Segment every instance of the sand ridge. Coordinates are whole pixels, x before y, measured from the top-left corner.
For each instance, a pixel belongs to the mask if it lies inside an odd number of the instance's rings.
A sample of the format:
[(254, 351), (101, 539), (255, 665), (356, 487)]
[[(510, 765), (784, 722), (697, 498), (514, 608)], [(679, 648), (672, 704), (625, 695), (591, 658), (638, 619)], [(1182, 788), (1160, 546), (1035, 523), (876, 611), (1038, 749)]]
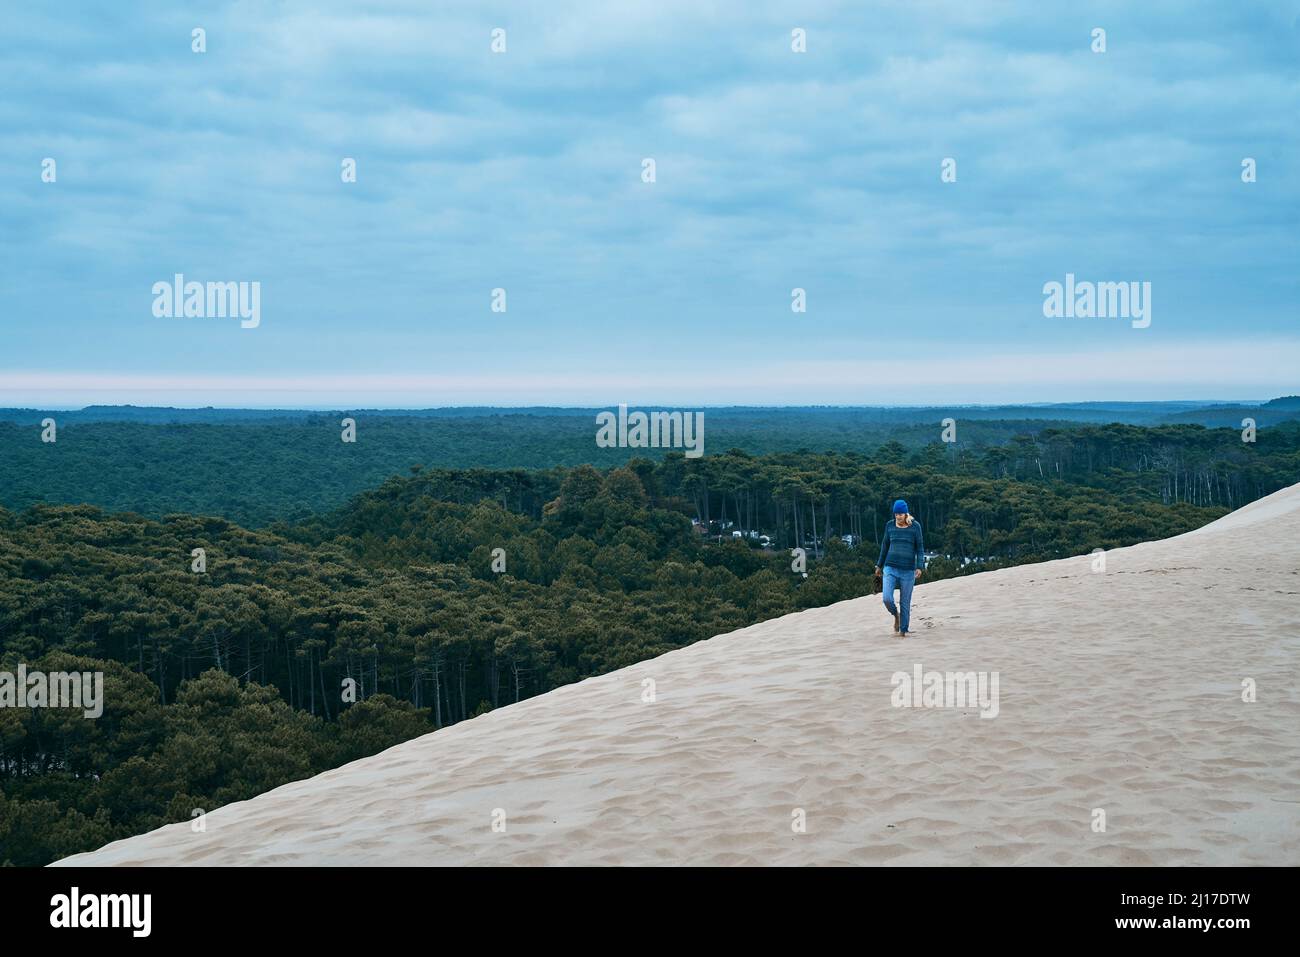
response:
[[(1104, 572), (1089, 555), (919, 585), (915, 592), (912, 637), (899, 639), (875, 596), (776, 618), (513, 705), (208, 814), (204, 833), (183, 822), (56, 862), (67, 865), (427, 865), (804, 864), (1295, 865), (1300, 857), (1300, 493), (1297, 484), (1184, 536), (1107, 552)], [(979, 708), (894, 707), (892, 674), (924, 670), (994, 672), (1000, 675), (997, 718), (980, 719)], [(1254, 680), (1259, 700), (1242, 701), (1244, 679)], [(1105, 812), (1105, 832), (1093, 830), (1097, 809)]]

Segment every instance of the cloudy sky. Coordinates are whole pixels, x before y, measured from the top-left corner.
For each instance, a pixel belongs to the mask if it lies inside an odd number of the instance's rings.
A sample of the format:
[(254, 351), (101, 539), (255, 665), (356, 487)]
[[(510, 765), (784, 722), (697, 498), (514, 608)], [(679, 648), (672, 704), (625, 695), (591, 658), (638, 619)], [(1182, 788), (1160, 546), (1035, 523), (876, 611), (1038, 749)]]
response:
[[(248, 406), (611, 404), (865, 404), (1266, 397), (1300, 390), (1300, 149), (1297, 3), (877, 2), (873, 3), (550, 0), (546, 3), (304, 2), (142, 3), (24, 4), (6, 13), (0, 62), (0, 405), (154, 404)], [(1151, 323), (1043, 317), (1043, 286), (1070, 273), (1082, 280), (1151, 282)], [(262, 322), (154, 316), (152, 286), (179, 273), (188, 280), (260, 282)], [(807, 312), (791, 312), (792, 288), (806, 289)], [(940, 182), (944, 158), (956, 159), (957, 182)], [(806, 30), (807, 53), (791, 51), (792, 29)], [(357, 182), (341, 181), (342, 159), (356, 159)], [(506, 312), (491, 311), (492, 289), (506, 289)], [(206, 53), (191, 51), (194, 28), (206, 30)], [(1245, 157), (1255, 159), (1257, 182), (1241, 182)], [(1095, 27), (1106, 29), (1106, 52), (1092, 52)], [(505, 29), (505, 53), (490, 49), (495, 28)], [(655, 160), (656, 182), (642, 181), (643, 159)], [(42, 182), (44, 159), (55, 159), (56, 181)]]

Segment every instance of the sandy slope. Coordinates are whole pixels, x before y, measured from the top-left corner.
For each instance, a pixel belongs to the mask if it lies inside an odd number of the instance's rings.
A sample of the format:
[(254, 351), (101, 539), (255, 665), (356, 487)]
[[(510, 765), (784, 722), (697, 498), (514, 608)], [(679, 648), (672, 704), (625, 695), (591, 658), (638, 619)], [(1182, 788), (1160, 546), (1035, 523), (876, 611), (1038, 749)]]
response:
[[(541, 696), (209, 814), (205, 834), (181, 823), (63, 860), (64, 864), (1148, 864), (1300, 864), (1300, 488), (1298, 484), (1188, 535), (1110, 552), (1101, 574), (1083, 557), (923, 585), (915, 595), (915, 639), (898, 640), (876, 598), (863, 598), (772, 620)], [(931, 709), (891, 707), (891, 674), (924, 669), (999, 672), (1000, 713), (984, 720), (974, 708)], [(1257, 682), (1258, 701), (1242, 702), (1242, 679)], [(1096, 807), (1108, 815), (1104, 834), (1089, 827)], [(794, 809), (806, 812), (806, 834), (791, 830)], [(492, 830), (494, 808), (506, 812), (506, 832)], [(646, 677), (657, 685), (653, 704), (641, 701)]]

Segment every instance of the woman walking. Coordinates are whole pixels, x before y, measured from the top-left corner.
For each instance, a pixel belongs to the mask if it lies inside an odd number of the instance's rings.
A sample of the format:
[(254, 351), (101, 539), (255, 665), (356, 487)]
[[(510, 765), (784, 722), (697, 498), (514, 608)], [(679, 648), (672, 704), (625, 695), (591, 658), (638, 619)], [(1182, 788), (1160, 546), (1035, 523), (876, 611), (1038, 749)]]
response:
[[(910, 621), (910, 609), (913, 586), (922, 574), (925, 564), (921, 524), (910, 515), (905, 500), (899, 499), (893, 505), (893, 518), (886, 523), (875, 576), (881, 579), (883, 569), (882, 595), (884, 607), (894, 618), (894, 630), (902, 637), (907, 637)], [(894, 602), (894, 592), (897, 588), (900, 594), (898, 607)]]

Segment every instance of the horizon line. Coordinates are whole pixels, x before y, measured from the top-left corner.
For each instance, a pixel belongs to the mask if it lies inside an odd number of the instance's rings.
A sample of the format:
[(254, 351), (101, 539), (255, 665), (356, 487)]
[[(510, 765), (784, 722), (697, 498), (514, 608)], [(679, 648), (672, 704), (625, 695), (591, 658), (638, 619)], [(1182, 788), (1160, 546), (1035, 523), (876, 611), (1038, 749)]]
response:
[[(460, 411), (471, 410), (508, 411), (546, 410), (580, 412), (607, 411), (620, 406), (665, 408), (683, 403), (615, 403), (603, 405), (575, 405), (532, 404), (510, 405), (475, 404), (422, 406), (414, 405), (392, 406), (330, 405), (275, 406), (253, 405), (240, 406), (190, 405), (144, 405), (131, 402), (117, 404), (94, 402), (85, 404), (55, 404), (0, 406), (0, 412), (49, 411), (81, 412), (93, 409), (132, 409), (152, 411), (211, 412), (339, 412), (343, 411), (410, 412)], [(1204, 408), (1227, 406), (1257, 407), (1276, 400), (1297, 397), (1293, 395), (1279, 395), (1268, 398), (1119, 399), (1050, 400), (1008, 402), (956, 402), (929, 404), (855, 404), (851, 403), (773, 404), (734, 403), (730, 405), (690, 403), (692, 410), (816, 411), (821, 410), (920, 410), (961, 408), (990, 410), (1028, 408), (1042, 409), (1124, 405), (1188, 405)]]

